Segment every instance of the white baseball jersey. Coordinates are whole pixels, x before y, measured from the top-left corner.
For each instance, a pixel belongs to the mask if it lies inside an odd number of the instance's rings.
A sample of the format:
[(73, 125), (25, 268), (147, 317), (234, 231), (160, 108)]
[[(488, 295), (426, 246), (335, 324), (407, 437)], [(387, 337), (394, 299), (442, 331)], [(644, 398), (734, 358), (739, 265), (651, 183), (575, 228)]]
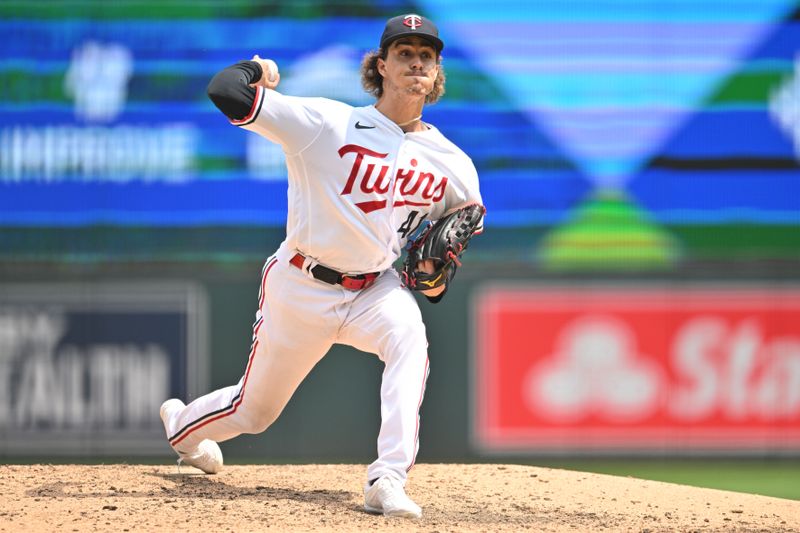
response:
[(479, 191), (477, 172), (470, 158), (431, 125), (426, 131), (407, 133), (373, 106), (356, 107), (324, 98), (292, 97), (259, 86), (250, 113), (245, 117), (232, 123), (259, 134), (281, 145), (285, 153), (289, 176), (287, 234), (285, 244), (324, 265), (344, 273), (357, 274), (386, 270), (399, 257), (407, 239), (424, 220), (437, 220), (448, 210), (469, 203), (482, 203)]

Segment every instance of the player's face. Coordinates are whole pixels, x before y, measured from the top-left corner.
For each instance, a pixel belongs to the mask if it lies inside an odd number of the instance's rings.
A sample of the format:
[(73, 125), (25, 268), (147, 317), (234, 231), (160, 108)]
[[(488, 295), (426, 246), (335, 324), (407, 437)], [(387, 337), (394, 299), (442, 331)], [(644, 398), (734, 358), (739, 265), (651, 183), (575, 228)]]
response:
[(379, 59), (378, 64), (379, 73), (384, 77), (384, 91), (396, 91), (410, 95), (419, 96), (425, 96), (431, 92), (439, 70), (436, 51), (429, 42), (418, 37), (401, 38), (391, 44), (385, 60)]

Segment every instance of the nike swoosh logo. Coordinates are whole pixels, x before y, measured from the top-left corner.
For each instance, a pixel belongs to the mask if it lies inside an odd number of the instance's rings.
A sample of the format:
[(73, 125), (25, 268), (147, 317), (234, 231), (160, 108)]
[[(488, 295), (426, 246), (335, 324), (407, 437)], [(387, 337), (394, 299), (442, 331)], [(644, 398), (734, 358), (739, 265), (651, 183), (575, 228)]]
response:
[(358, 120), (355, 124), (356, 129), (374, 129), (375, 127), (376, 126), (372, 126), (362, 125)]

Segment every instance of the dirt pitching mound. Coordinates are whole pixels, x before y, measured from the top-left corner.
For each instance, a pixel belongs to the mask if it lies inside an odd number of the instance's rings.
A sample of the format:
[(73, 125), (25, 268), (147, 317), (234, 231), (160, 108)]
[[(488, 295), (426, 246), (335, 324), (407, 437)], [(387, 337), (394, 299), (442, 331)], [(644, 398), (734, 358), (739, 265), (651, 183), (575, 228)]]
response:
[(269, 529), (275, 531), (455, 531), (624, 531), (800, 531), (800, 502), (789, 500), (611, 476), (516, 465), (417, 464), (411, 473), (406, 492), (424, 508), (422, 520), (388, 518), (364, 513), (361, 487), (365, 470), (361, 465), (230, 466), (216, 476), (203, 475), (188, 467), (128, 465), (64, 465), (0, 466), (0, 531), (252, 531)]

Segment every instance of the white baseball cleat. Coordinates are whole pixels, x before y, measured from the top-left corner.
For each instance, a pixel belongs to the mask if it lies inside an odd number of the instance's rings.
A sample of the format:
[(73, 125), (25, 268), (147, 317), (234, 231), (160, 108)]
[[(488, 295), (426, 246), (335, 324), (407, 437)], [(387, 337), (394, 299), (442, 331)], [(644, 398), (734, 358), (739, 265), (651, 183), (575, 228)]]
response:
[(394, 476), (385, 475), (371, 485), (367, 484), (364, 488), (365, 500), (365, 510), (372, 513), (380, 513), (386, 516), (416, 518), (421, 518), (422, 514), (421, 508), (406, 495), (402, 482)]
[[(215, 474), (221, 471), (223, 467), (223, 458), (221, 450), (216, 442), (205, 438), (194, 450), (184, 451), (174, 449), (179, 456), (178, 465), (185, 464), (199, 469), (208, 474)], [(164, 402), (160, 409), (160, 416), (164, 425), (168, 438), (170, 433), (170, 426), (168, 422), (174, 413), (185, 408), (185, 404), (181, 400), (175, 399), (171, 399)]]

